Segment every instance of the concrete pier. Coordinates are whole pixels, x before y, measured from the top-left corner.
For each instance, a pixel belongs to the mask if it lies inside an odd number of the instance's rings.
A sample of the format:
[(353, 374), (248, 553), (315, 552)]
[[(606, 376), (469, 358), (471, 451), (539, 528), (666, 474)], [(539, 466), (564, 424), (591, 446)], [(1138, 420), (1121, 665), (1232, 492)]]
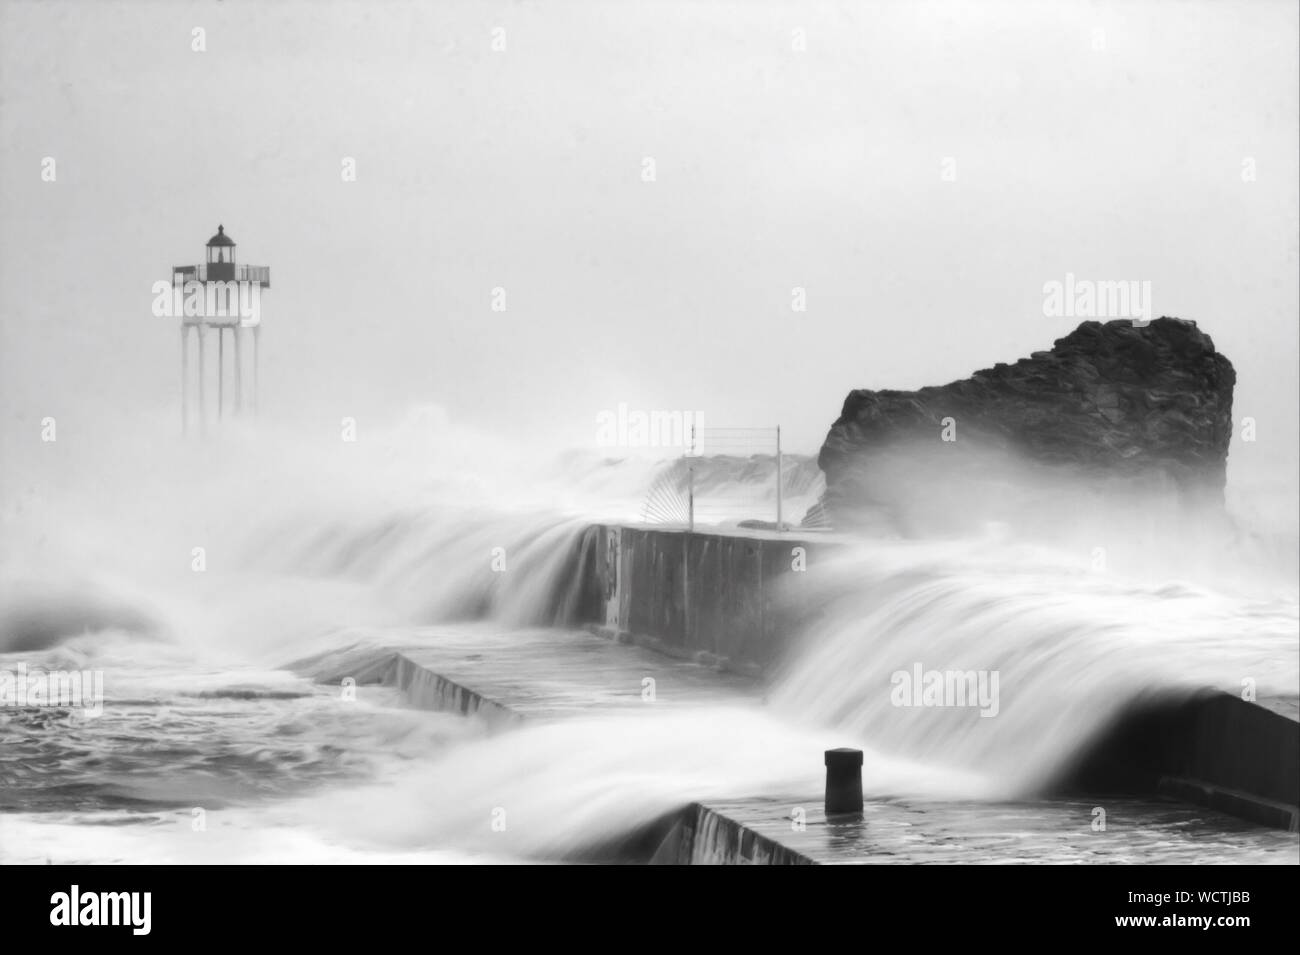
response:
[[(868, 798), (861, 815), (826, 817), (820, 790), (777, 798), (754, 798), (738, 792), (732, 799), (685, 803), (680, 811), (637, 835), (631, 860), (664, 864), (760, 864), (775, 865), (888, 863), (1080, 863), (1270, 861), (1295, 861), (1295, 837), (1152, 792), (1141, 796), (1076, 797), (1007, 804)], [(644, 680), (655, 680), (655, 707), (693, 708), (721, 703), (761, 706), (760, 682), (587, 633), (549, 629), (501, 631), (485, 625), (407, 630), (375, 635), (358, 648), (300, 663), (296, 668), (323, 683), (394, 686), (415, 707), (461, 714), (484, 723), (489, 732), (506, 732), (527, 722), (558, 720), (647, 706)], [(1107, 830), (1098, 833), (1094, 825), (1098, 806), (1107, 812)], [(820, 767), (824, 753), (810, 749), (809, 766)]]
[[(1030, 803), (957, 804), (868, 799), (861, 819), (828, 818), (814, 795), (806, 799), (743, 799), (694, 804), (683, 812), (650, 861), (655, 864), (861, 865), (866, 864), (1146, 864), (1296, 863), (1296, 842), (1288, 833), (1262, 828), (1186, 803), (1157, 798), (1047, 800)], [(1098, 804), (1107, 810), (1107, 828), (1099, 832), (1094, 825)]]
[[(349, 678), (359, 685), (379, 684), (398, 688), (414, 706), (482, 718), (493, 728), (505, 729), (524, 720), (547, 720), (647, 706), (675, 708), (715, 703), (760, 704), (762, 688), (753, 680), (664, 656), (644, 648), (623, 645), (592, 633), (548, 629), (500, 630), (488, 625), (395, 631), (387, 642), (384, 634), (372, 635), (377, 644), (295, 665), (294, 669), (308, 673), (319, 682), (335, 684)], [(647, 680), (653, 681), (653, 697), (647, 698)]]
[(799, 598), (798, 588), (779, 588), (788, 575), (801, 573), (833, 553), (843, 542), (831, 534), (748, 531), (689, 532), (681, 529), (601, 526), (596, 534), (598, 557), (591, 565), (597, 577), (596, 588), (604, 597), (604, 614), (596, 623), (603, 633), (674, 656), (685, 657), (729, 671), (760, 677), (791, 650), (802, 621), (818, 609)]
[[(820, 610), (789, 579), (833, 555), (847, 540), (834, 535), (741, 531), (690, 532), (672, 528), (601, 526), (593, 537), (598, 554), (585, 563), (597, 576), (592, 589), (603, 595), (603, 610), (592, 626), (597, 632), (672, 655), (761, 679), (796, 648), (797, 636)], [(1300, 725), (1295, 698), (1246, 702), (1219, 692), (1175, 695), (1133, 706), (1058, 785), (1060, 792), (1161, 793), (1278, 828), (1296, 831), (1300, 824)]]
[[(669, 863), (822, 864), (899, 861), (1047, 862), (1258, 861), (1272, 855), (1294, 863), (1300, 784), (1300, 727), (1294, 698), (1250, 703), (1218, 693), (1177, 696), (1136, 705), (1089, 749), (1041, 802), (1000, 806), (984, 804), (909, 804), (868, 798), (860, 818), (825, 818), (822, 792), (795, 794), (790, 799), (695, 803), (646, 834), (646, 859)], [(594, 596), (578, 602), (581, 629), (495, 630), (490, 625), (400, 632), (386, 651), (368, 647), (306, 669), (324, 683), (348, 679), (397, 687), (415, 706), (461, 713), (504, 731), (524, 720), (547, 720), (643, 705), (646, 679), (655, 685), (656, 705), (685, 706), (722, 702), (760, 703), (763, 679), (794, 647), (795, 635), (819, 608), (798, 601), (798, 588), (782, 588), (782, 579), (827, 558), (844, 542), (830, 536), (754, 532), (705, 534), (643, 527), (598, 526), (589, 531), (572, 566), (575, 592)], [(1092, 827), (1099, 807), (1107, 812), (1108, 829), (1100, 834)], [(819, 765), (823, 753), (811, 750), (809, 760)]]
[(1250, 703), (1222, 692), (1207, 692), (1186, 696), (1168, 696), (1131, 705), (1089, 748), (1058, 784), (1064, 791), (1163, 793), (1262, 824), (1295, 832), (1300, 830), (1300, 724), (1296, 718), (1296, 700), (1278, 697)]

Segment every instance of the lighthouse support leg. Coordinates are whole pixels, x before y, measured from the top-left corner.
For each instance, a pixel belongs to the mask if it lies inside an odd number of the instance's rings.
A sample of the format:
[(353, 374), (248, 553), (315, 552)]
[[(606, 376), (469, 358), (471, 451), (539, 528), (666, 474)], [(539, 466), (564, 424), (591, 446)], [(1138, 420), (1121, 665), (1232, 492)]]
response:
[(205, 356), (205, 339), (206, 325), (201, 323), (195, 327), (198, 340), (198, 373), (197, 377), (198, 391), (198, 405), (199, 429), (201, 437), (206, 434), (205, 370), (206, 365)]
[(217, 329), (218, 341), (218, 366), (217, 417), (219, 422), (223, 417), (224, 401), (224, 327), (218, 325)]
[(182, 323), (180, 328), (181, 350), (181, 400), (182, 422), (182, 437), (187, 433), (188, 425), (188, 393), (189, 389), (188, 380), (189, 376), (187, 338), (187, 327)]
[(233, 331), (234, 365), (234, 414), (240, 415), (242, 407), (242, 393), (243, 395), (241, 364), (241, 350), (242, 328), (236, 324)]
[(253, 377), (252, 410), (255, 415), (259, 412), (260, 402), (259, 386), (260, 366), (260, 349), (259, 345), (260, 333), (260, 325), (255, 325), (253, 329)]

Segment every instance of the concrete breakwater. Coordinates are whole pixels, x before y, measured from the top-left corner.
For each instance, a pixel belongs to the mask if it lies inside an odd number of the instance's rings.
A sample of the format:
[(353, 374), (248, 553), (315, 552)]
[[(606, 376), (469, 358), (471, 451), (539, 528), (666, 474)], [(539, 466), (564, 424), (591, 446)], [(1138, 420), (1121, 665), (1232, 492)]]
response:
[[(680, 800), (602, 828), (587, 814), (578, 825), (544, 814), (564, 835), (539, 858), (584, 862), (607, 861), (670, 864), (815, 864), (1003, 862), (1112, 863), (1144, 859), (1164, 862), (1257, 861), (1294, 855), (1294, 841), (1284, 834), (1239, 824), (1218, 814), (1156, 798), (1104, 799), (1112, 818), (1109, 838), (1097, 838), (1091, 827), (1096, 798), (1006, 803), (949, 802), (892, 797), (867, 799), (862, 817), (826, 817), (817, 785), (775, 789), (739, 785), (730, 792), (709, 782), (714, 773), (725, 779), (729, 771), (715, 764), (697, 780), (705, 787), (683, 786)], [(455, 713), (484, 726), (490, 739), (506, 741), (517, 734), (593, 716), (653, 723), (679, 715), (679, 733), (698, 725), (702, 739), (720, 704), (762, 708), (755, 682), (587, 633), (551, 628), (509, 631), (486, 624), (396, 631), (390, 645), (377, 633), (351, 647), (299, 662), (295, 668), (324, 684), (384, 685), (399, 690), (413, 707)], [(591, 764), (599, 746), (570, 764), (594, 775), (560, 781), (572, 797), (562, 803), (574, 808), (606, 785), (629, 787), (626, 770), (635, 764), (634, 780), (645, 771), (635, 746), (621, 739), (603, 763)], [(483, 809), (506, 802), (521, 810), (508, 780), (529, 770), (526, 752), (540, 745), (551, 756), (570, 750), (574, 737), (565, 735), (563, 748), (548, 747), (536, 735), (516, 749), (506, 776), (488, 776), (481, 791), (471, 787), (456, 798), (481, 796)], [(648, 708), (642, 692), (646, 675), (658, 683), (658, 700)], [(822, 750), (809, 742), (808, 763), (820, 767)], [(558, 783), (554, 777), (536, 781), (542, 793)], [(655, 767), (673, 774), (672, 760)], [(602, 765), (616, 776), (601, 777)]]
[[(680, 529), (600, 525), (583, 537), (583, 552), (573, 569), (591, 578), (581, 582), (583, 622), (604, 635), (756, 678), (771, 673), (780, 660), (795, 650), (799, 635), (820, 611), (787, 577), (806, 571), (845, 543), (832, 535), (752, 532), (690, 532)], [(1247, 702), (1220, 692), (1169, 694), (1135, 703), (1054, 783), (1053, 792), (1162, 793), (1266, 825), (1295, 831), (1300, 823), (1300, 726), (1295, 699)]]
[(1059, 783), (1063, 789), (1134, 793), (1162, 793), (1277, 828), (1300, 832), (1300, 724), (1296, 717), (1296, 701), (1273, 698), (1250, 703), (1222, 692), (1205, 692), (1187, 696), (1169, 696), (1133, 704), (1081, 757), (1072, 771)]
[[(751, 679), (716, 672), (639, 647), (618, 644), (595, 635), (552, 629), (504, 631), (481, 627), (422, 630), (413, 644), (411, 633), (404, 633), (401, 645), (384, 646), (381, 640), (298, 662), (294, 667), (325, 684), (383, 685), (399, 690), (411, 707), (453, 713), (481, 722), (491, 734), (507, 734), (528, 725), (549, 724), (598, 713), (614, 716), (647, 713), (641, 682), (648, 675), (656, 681), (660, 695), (654, 708), (663, 713), (727, 702), (757, 704), (758, 697)], [(788, 845), (790, 803), (738, 799), (721, 808), (702, 802), (672, 807), (658, 817), (648, 817), (636, 828), (602, 834), (590, 832), (559, 856), (569, 861), (649, 862), (659, 864), (808, 864), (813, 861), (840, 861), (825, 852), (816, 860), (804, 848)], [(815, 834), (822, 820), (814, 808), (810, 824)], [(811, 807), (819, 802), (815, 796), (804, 801)], [(810, 748), (809, 759), (814, 762), (819, 754)]]
[(598, 594), (595, 618), (582, 621), (594, 625), (605, 635), (750, 676), (766, 674), (790, 649), (804, 622), (819, 610), (816, 605), (780, 583), (791, 574), (802, 573), (841, 546), (831, 535), (798, 536), (771, 532), (688, 532), (684, 530), (602, 525), (583, 541), (595, 553), (578, 564), (594, 573), (591, 590)]

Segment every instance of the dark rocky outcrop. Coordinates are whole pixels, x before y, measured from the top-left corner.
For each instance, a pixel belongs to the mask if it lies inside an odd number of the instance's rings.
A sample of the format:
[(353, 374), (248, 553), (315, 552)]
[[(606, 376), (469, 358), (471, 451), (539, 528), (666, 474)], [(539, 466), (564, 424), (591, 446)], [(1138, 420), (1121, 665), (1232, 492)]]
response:
[(955, 509), (987, 510), (986, 518), (1015, 514), (1026, 480), (1040, 491), (1057, 483), (1114, 487), (1116, 482), (1172, 490), (1183, 505), (1223, 504), (1235, 371), (1194, 322), (1163, 317), (1140, 327), (1129, 321), (1086, 322), (1047, 350), (1015, 362), (975, 372), (969, 379), (913, 391), (851, 391), (820, 452), (818, 462), (827, 479), (825, 507), (835, 526), (850, 526), (882, 508), (903, 519), (923, 498), (930, 505), (960, 497)]

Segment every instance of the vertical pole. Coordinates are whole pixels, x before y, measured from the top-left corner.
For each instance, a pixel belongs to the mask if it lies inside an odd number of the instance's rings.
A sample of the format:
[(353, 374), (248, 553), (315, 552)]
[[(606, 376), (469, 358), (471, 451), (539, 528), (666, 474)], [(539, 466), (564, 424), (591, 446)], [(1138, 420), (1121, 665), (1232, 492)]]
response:
[(260, 333), (260, 325), (255, 325), (253, 329), (253, 381), (252, 410), (255, 416), (259, 411), (260, 403), (259, 387), (260, 363), (260, 349), (259, 345)]
[(206, 325), (201, 320), (196, 327), (196, 332), (198, 340), (198, 403), (199, 426), (200, 436), (206, 435), (205, 385), (205, 337)]
[(218, 363), (217, 418), (219, 422), (223, 417), (224, 399), (224, 334), (225, 330), (224, 326), (218, 325), (216, 328), (218, 336)]
[(233, 338), (234, 352), (234, 414), (239, 415), (242, 409), (242, 396), (243, 392), (242, 379), (241, 340), (242, 326), (237, 324), (234, 328)]
[(694, 455), (696, 443), (696, 428), (693, 422), (691, 432), (690, 455), (688, 467), (688, 505), (689, 531), (694, 532)]
[(783, 530), (783, 483), (782, 479), (783, 473), (783, 460), (781, 446), (781, 429), (779, 424), (776, 429), (776, 526), (778, 531)]
[(189, 388), (188, 383), (189, 371), (188, 367), (187, 328), (183, 319), (180, 327), (181, 349), (181, 401), (182, 423), (182, 437), (187, 433), (188, 425), (188, 394)]

